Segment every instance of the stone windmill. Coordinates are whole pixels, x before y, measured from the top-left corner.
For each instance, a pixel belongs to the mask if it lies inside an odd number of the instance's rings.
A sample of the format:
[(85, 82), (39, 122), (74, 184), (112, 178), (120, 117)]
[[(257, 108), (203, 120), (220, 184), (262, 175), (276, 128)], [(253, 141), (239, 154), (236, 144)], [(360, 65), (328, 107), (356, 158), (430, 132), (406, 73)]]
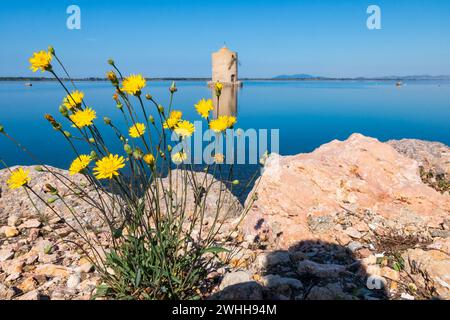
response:
[(212, 53), (212, 81), (208, 83), (211, 85), (218, 81), (224, 84), (224, 86), (240, 86), (242, 85), (238, 78), (238, 57), (237, 53), (230, 50), (225, 46), (224, 46), (216, 52)]

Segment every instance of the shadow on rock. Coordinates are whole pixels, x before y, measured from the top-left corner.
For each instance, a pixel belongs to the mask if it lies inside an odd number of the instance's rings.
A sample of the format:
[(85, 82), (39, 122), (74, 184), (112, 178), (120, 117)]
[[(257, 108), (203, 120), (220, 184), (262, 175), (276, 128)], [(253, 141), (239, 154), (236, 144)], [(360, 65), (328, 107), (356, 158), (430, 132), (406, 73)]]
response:
[(233, 300), (237, 299), (256, 300), (268, 299), (273, 300), (354, 300), (363, 299), (368, 300), (387, 299), (387, 294), (385, 289), (386, 283), (383, 278), (376, 276), (368, 276), (365, 265), (364, 259), (357, 259), (351, 250), (337, 244), (318, 241), (302, 241), (286, 250), (281, 250), (260, 254), (252, 265), (246, 270), (235, 271), (225, 275), (219, 287), (219, 292), (212, 295), (209, 299), (218, 300)]

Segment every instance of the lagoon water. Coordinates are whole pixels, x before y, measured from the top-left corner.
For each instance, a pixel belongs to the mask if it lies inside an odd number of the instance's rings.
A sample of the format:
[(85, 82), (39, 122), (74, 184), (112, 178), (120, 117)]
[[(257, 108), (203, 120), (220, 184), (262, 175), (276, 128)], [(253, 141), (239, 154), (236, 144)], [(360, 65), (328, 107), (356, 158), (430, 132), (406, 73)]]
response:
[[(450, 81), (410, 81), (398, 89), (392, 81), (247, 81), (237, 92), (237, 105), (238, 127), (243, 129), (254, 128), (280, 129), (280, 154), (287, 155), (311, 151), (319, 146), (334, 139), (345, 139), (352, 133), (357, 132), (377, 138), (382, 141), (391, 139), (414, 138), (442, 142), (450, 146)], [(38, 157), (41, 162), (66, 169), (74, 156), (70, 151), (64, 138), (56, 133), (43, 117), (43, 113), (51, 113), (67, 127), (70, 127), (59, 115), (58, 108), (65, 93), (57, 82), (34, 82), (32, 87), (27, 87), (21, 82), (0, 82), (0, 122), (9, 134), (13, 136)], [(77, 87), (85, 93), (85, 99), (88, 105), (97, 110), (100, 126), (104, 126), (102, 120), (103, 116), (109, 116), (115, 122), (120, 121), (121, 117), (112, 98), (113, 89), (108, 82), (78, 82)], [(182, 110), (185, 118), (191, 120), (198, 119), (193, 106), (201, 98), (211, 98), (211, 93), (204, 82), (181, 81), (177, 83), (178, 91), (175, 96), (173, 107)], [(0, 136), (0, 158), (9, 165), (36, 163), (5, 138)], [(151, 93), (160, 104), (167, 105), (169, 98), (169, 81), (150, 81), (146, 92)], [(111, 131), (104, 131), (108, 138), (114, 139)]]

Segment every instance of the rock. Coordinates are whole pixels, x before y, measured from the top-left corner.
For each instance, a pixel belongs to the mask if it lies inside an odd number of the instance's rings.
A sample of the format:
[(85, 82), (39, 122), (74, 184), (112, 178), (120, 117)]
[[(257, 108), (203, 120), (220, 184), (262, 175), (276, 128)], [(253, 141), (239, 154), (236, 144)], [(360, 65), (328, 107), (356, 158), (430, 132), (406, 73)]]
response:
[(354, 252), (358, 250), (364, 246), (359, 242), (353, 241), (351, 242), (347, 245), (347, 248), (352, 252)]
[(359, 239), (363, 236), (361, 232), (358, 231), (352, 227), (348, 227), (350, 228), (347, 228), (344, 232), (352, 238)]
[(391, 280), (395, 281), (399, 281), (400, 279), (400, 274), (399, 272), (388, 267), (384, 267), (382, 268), (381, 269), (381, 276), (382, 276)]
[(342, 272), (346, 271), (346, 267), (342, 265), (332, 264), (322, 264), (309, 260), (299, 261), (297, 271), (299, 275), (310, 275), (315, 276), (321, 278), (331, 278), (338, 277)]
[(18, 274), (22, 273), (24, 262), (20, 260), (8, 260), (1, 263), (0, 262), (0, 266), (6, 274), (10, 275), (13, 274)]
[[(0, 290), (0, 298), (3, 299), (11, 300), (11, 299), (20, 294), (21, 294), (21, 290), (14, 286), (10, 287), (11, 288), (6, 289), (6, 286), (3, 292), (3, 290)], [(1, 287), (1, 283), (0, 285)]]
[(269, 274), (271, 275), (264, 276), (262, 280), (262, 283), (269, 288), (276, 288), (286, 286), (288, 286), (294, 289), (299, 289), (303, 288), (303, 286), (300, 280), (293, 278), (288, 278), (277, 275)]
[(407, 293), (402, 293), (401, 296), (402, 299), (407, 300), (415, 300), (414, 296), (411, 295)]
[(17, 287), (24, 292), (26, 292), (34, 290), (37, 288), (37, 281), (31, 276), (29, 277), (28, 277), (20, 284)]
[[(416, 226), (417, 230), (427, 229), (428, 224), (439, 225), (448, 217), (450, 209), (450, 198), (429, 187), (422, 182), (417, 161), (408, 158), (400, 154), (390, 145), (359, 134), (354, 134), (344, 141), (333, 141), (323, 145), (310, 153), (284, 157), (273, 154), (267, 159), (262, 176), (256, 184), (258, 197), (245, 217), (242, 224), (244, 236), (258, 236), (267, 238), (269, 244), (278, 249), (287, 249), (302, 241), (314, 240), (333, 241), (337, 238), (336, 233), (347, 233), (330, 228), (333, 223), (330, 217), (334, 217), (334, 223), (338, 225), (337, 213), (344, 212), (342, 219), (352, 219), (356, 226), (361, 229), (359, 215), (363, 215), (370, 229), (384, 221), (390, 222), (397, 229), (401, 229), (406, 225)], [(347, 228), (347, 232), (356, 240), (362, 237), (361, 231)], [(311, 227), (321, 230), (318, 234)]]
[[(216, 183), (212, 183), (208, 196), (205, 200), (205, 214), (207, 218), (211, 218), (215, 217), (217, 210), (217, 204), (220, 195), (221, 206), (219, 209), (219, 217), (222, 219), (228, 219), (236, 217), (240, 215), (242, 211), (242, 206), (239, 201), (228, 189), (224, 183), (219, 182), (210, 174), (202, 172), (195, 172), (195, 174), (197, 181), (209, 181), (216, 181)], [(193, 212), (195, 207), (195, 201), (196, 195), (191, 185), (189, 185), (186, 194), (186, 203), (184, 204), (187, 212)], [(183, 170), (177, 169), (171, 171), (172, 181), (174, 185), (181, 185), (183, 177)], [(184, 191), (177, 187), (174, 191), (176, 199), (180, 201)], [(169, 185), (169, 175), (161, 181), (167, 189)]]
[(291, 262), (289, 253), (280, 251), (276, 252), (273, 252), (259, 255), (256, 260), (256, 265), (258, 269), (259, 270), (268, 269), (273, 267), (277, 265), (290, 263)]
[(67, 277), (71, 273), (69, 268), (63, 266), (51, 264), (45, 264), (41, 265), (38, 265), (35, 271), (36, 274), (40, 275), (44, 275), (50, 277)]
[(264, 296), (263, 293), (263, 288), (258, 283), (254, 281), (249, 281), (251, 282), (240, 283), (233, 285), (229, 286), (215, 294), (210, 297), (211, 300), (262, 300)]
[(75, 269), (76, 272), (81, 273), (89, 273), (91, 270), (92, 272), (93, 267), (92, 263), (87, 259), (85, 258), (81, 258), (79, 262), (79, 266)]
[(309, 300), (351, 300), (356, 298), (349, 295), (344, 292), (340, 283), (336, 282), (337, 283), (331, 283), (324, 286), (314, 286), (309, 292), (306, 299)]
[(34, 290), (27, 293), (26, 293), (18, 298), (18, 300), (41, 300), (41, 295), (39, 291), (38, 290)]
[(75, 274), (70, 275), (67, 281), (67, 287), (70, 289), (76, 289), (80, 283), (81, 282), (81, 278), (79, 274), (75, 273)]
[(241, 283), (248, 282), (252, 280), (251, 274), (247, 271), (237, 271), (225, 274), (224, 278), (223, 278), (219, 287), (220, 291), (227, 287), (230, 286)]
[(433, 229), (430, 231), (430, 235), (435, 238), (437, 237), (440, 238), (450, 238), (450, 230), (443, 230), (437, 229)]
[(10, 227), (8, 226), (4, 229), (4, 233), (7, 238), (10, 238), (15, 237), (19, 235), (19, 231), (14, 227)]
[(416, 279), (418, 283), (425, 283), (430, 280), (435, 288), (440, 299), (450, 300), (450, 260), (448, 254), (437, 250), (430, 250), (426, 251), (421, 249), (408, 249), (402, 256), (405, 261), (405, 270)]
[(400, 140), (390, 140), (387, 143), (394, 147), (398, 152), (409, 158), (416, 160), (421, 167), (421, 176), (423, 181), (432, 187), (439, 191), (444, 192), (450, 191), (450, 148), (442, 143), (425, 141), (413, 139), (404, 139)]
[(0, 252), (0, 262), (6, 261), (14, 256), (14, 252), (8, 249), (1, 249)]
[(34, 228), (39, 228), (41, 226), (41, 222), (39, 220), (35, 219), (29, 219), (31, 220), (27, 220), (20, 225), (19, 228), (25, 228), (29, 229)]
[(18, 225), (19, 221), (20, 221), (20, 217), (17, 215), (12, 214), (12, 215), (9, 216), (7, 222), (8, 226), (12, 227), (16, 227), (14, 226)]

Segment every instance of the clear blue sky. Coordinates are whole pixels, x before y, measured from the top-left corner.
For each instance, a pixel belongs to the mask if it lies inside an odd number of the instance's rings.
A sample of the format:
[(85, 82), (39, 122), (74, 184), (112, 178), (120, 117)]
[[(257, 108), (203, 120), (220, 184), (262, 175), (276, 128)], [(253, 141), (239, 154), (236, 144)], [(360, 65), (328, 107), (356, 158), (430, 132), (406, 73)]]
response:
[[(32, 52), (52, 44), (75, 76), (103, 76), (108, 67), (106, 60), (111, 56), (126, 73), (141, 72), (147, 77), (194, 76), (210, 76), (210, 53), (222, 46), (225, 41), (230, 48), (238, 51), (241, 60), (240, 75), (247, 77), (263, 77), (281, 74), (304, 73), (326, 76), (366, 76), (428, 74), (435, 75), (450, 74), (450, 0), (331, 0), (263, 1), (228, 0), (214, 1), (154, 0), (100, 1), (87, 0), (57, 1), (41, 0), (37, 1), (2, 1), (0, 15), (0, 76), (31, 76), (27, 60)], [(369, 31), (366, 27), (366, 10), (369, 4), (378, 4), (382, 11), (382, 30)], [(81, 30), (67, 30), (66, 25), (66, 7), (76, 3), (81, 9)]]

